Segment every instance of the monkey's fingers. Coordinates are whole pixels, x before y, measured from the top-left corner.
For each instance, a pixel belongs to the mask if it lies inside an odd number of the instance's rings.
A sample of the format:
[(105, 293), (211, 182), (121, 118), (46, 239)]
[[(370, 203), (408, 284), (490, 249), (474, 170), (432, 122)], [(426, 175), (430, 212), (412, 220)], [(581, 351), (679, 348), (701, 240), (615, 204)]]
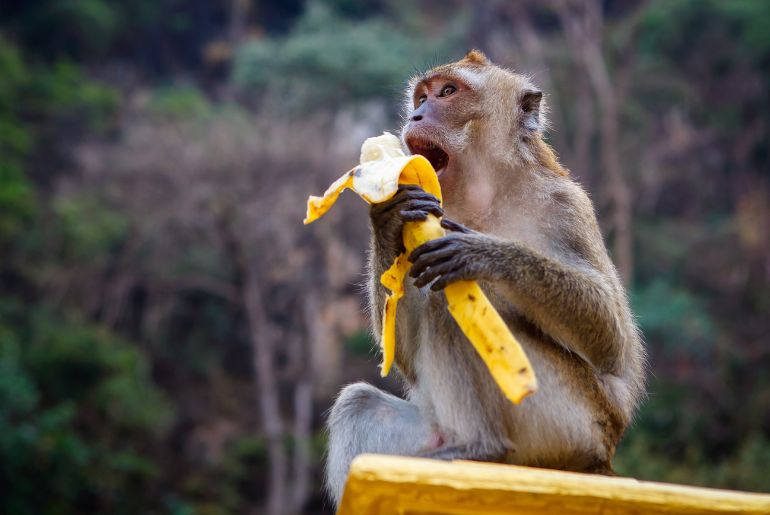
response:
[(417, 277), (423, 274), (430, 267), (434, 267), (453, 258), (456, 254), (456, 250), (450, 246), (446, 246), (430, 252), (426, 252), (419, 255), (419, 258), (413, 261), (409, 274), (412, 277)]
[[(435, 291), (439, 291), (444, 288), (446, 284), (457, 280), (468, 279), (467, 274), (463, 272), (462, 267), (457, 261), (449, 260), (436, 265), (432, 265), (415, 279), (414, 283), (416, 287), (421, 288), (435, 280), (444, 284), (439, 288), (435, 288), (435, 283), (431, 286), (431, 290)], [(447, 280), (448, 277), (452, 279)]]
[(400, 185), (396, 196), (403, 195), (412, 198), (431, 201), (439, 205), (441, 204), (440, 199), (431, 193), (427, 192), (420, 186), (412, 184), (407, 184), (405, 185)]
[(417, 185), (401, 185), (394, 196), (390, 199), (380, 203), (381, 204), (385, 204), (399, 198), (418, 198), (426, 200), (432, 200), (438, 203), (439, 201), (435, 195), (427, 192)]
[(446, 218), (441, 219), (441, 226), (446, 229), (453, 232), (457, 232), (466, 234), (470, 234), (475, 232), (461, 224)]
[(410, 211), (401, 211), (400, 213), (402, 220), (406, 222), (411, 222), (426, 220), (429, 214), (427, 211), (417, 210), (412, 210)]
[(423, 254), (430, 253), (445, 247), (453, 245), (456, 242), (457, 236), (452, 234), (424, 242), (412, 251), (409, 256), (409, 261), (416, 263)]
[(372, 204), (371, 211), (373, 215), (380, 216), (397, 209), (410, 209), (414, 204), (422, 203), (426, 206), (430, 206), (432, 212), (437, 213), (439, 217), (443, 215), (443, 211), (437, 198), (431, 194), (427, 193), (416, 187), (405, 194), (399, 193), (387, 201), (380, 203)]
[(437, 217), (441, 217), (443, 214), (443, 209), (436, 203), (431, 201), (417, 200), (409, 200), (401, 205), (402, 212), (415, 211), (423, 211), (428, 212)]
[(456, 268), (449, 272), (443, 274), (435, 280), (435, 281), (430, 287), (431, 291), (438, 292), (444, 290), (449, 285), (456, 282), (473, 280), (474, 278), (472, 272), (466, 268), (460, 267), (461, 268)]

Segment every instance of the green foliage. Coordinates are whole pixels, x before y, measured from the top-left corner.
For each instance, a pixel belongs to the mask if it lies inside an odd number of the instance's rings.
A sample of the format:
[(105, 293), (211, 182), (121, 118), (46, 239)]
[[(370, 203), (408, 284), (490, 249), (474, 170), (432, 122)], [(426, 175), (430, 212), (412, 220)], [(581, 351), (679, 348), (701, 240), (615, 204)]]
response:
[(97, 132), (106, 129), (111, 115), (119, 103), (117, 93), (111, 88), (89, 81), (72, 62), (60, 60), (51, 67), (38, 68), (31, 73), (26, 92), (28, 96), (25, 106), (37, 112), (45, 113), (54, 118), (68, 120), (77, 119), (84, 123), (86, 127)]
[(57, 200), (52, 207), (59, 223), (58, 232), (63, 244), (62, 253), (62, 258), (81, 262), (93, 262), (98, 261), (109, 255), (124, 239), (129, 229), (127, 220), (118, 212), (107, 207), (97, 198), (86, 196), (79, 196)]
[(211, 114), (212, 109), (210, 104), (207, 99), (198, 88), (188, 85), (184, 86), (168, 86), (160, 88), (154, 91), (149, 106), (150, 110), (158, 114), (174, 118), (186, 119), (200, 117), (204, 117)]
[[(287, 5), (248, 2), (247, 34), (263, 34), (236, 49), (227, 85), (224, 61), (201, 67), (208, 43), (226, 49), (230, 3), (169, 1), (45, 0), (12, 3), (0, 13), (0, 286), (5, 293), (0, 298), (0, 487), (4, 513), (221, 513), (246, 511), (261, 501), (267, 458), (265, 438), (244, 428), (254, 428), (253, 393), (241, 312), (202, 289), (171, 295), (157, 276), (174, 282), (201, 275), (230, 280), (231, 272), (221, 264), (218, 248), (186, 247), (154, 278), (137, 280), (115, 325), (133, 338), (152, 342), (152, 362), (180, 409), (173, 439), (165, 440), (174, 412), (151, 378), (142, 347), (79, 317), (94, 310), (71, 284), (80, 278), (111, 289), (116, 256), (131, 230), (125, 216), (90, 194), (67, 192), (56, 197), (58, 175), (77, 174), (71, 150), (85, 134), (92, 152), (110, 137), (120, 146), (121, 129), (147, 120), (114, 116), (122, 100), (117, 90), (88, 78), (87, 69), (117, 82), (129, 76), (131, 89), (149, 93), (147, 116), (172, 130), (204, 130), (225, 116), (245, 130), (254, 131), (253, 110), (216, 102), (218, 92), (236, 87), (237, 98), (277, 109), (281, 116), (387, 98), (392, 107), (407, 75), (464, 51), (470, 20), (463, 14), (425, 13), (426, 4), (329, 0)], [(741, 248), (734, 220), (742, 190), (767, 186), (754, 180), (770, 171), (767, 135), (770, 119), (770, 2), (747, 0), (659, 0), (645, 5), (637, 41), (624, 32), (623, 5), (607, 9), (605, 40), (610, 67), (630, 65), (622, 109), (625, 172), (633, 184), (655, 194), (635, 201), (636, 287), (631, 298), (652, 355), (650, 396), (617, 454), (618, 472), (648, 479), (770, 491), (766, 469), (770, 454), (770, 367), (766, 366), (767, 246), (760, 236), (751, 249)], [(575, 71), (551, 15), (533, 16), (550, 69), (557, 117), (574, 118)], [(496, 50), (519, 39), (506, 36), (510, 20), (483, 20), (472, 14)], [(217, 436), (198, 429), (223, 413), (235, 420), (235, 433)], [(370, 356), (374, 346), (366, 331), (343, 341), (345, 352)], [(760, 235), (767, 226), (763, 196), (743, 216)], [(192, 450), (208, 445), (222, 445), (221, 462)], [(119, 275), (142, 276), (142, 264), (120, 264)], [(326, 444), (322, 430), (313, 436), (314, 462)], [(638, 41), (629, 55), (620, 55), (620, 42)], [(499, 52), (516, 67), (516, 52)], [(213, 385), (224, 376), (231, 382), (224, 390)], [(148, 228), (146, 238), (167, 237)]]
[(54, 0), (49, 2), (51, 7), (44, 20), (51, 24), (52, 29), (63, 25), (69, 27), (75, 36), (70, 35), (70, 40), (79, 52), (96, 50), (102, 52), (109, 47), (115, 36), (120, 23), (118, 11), (113, 2), (102, 0)]
[(0, 303), (0, 482), (8, 486), (3, 499), (5, 512), (10, 514), (43, 513), (79, 513), (96, 510), (118, 513), (133, 513), (147, 502), (143, 485), (157, 473), (157, 459), (151, 452), (171, 419), (170, 408), (162, 393), (152, 384), (145, 359), (136, 349), (105, 330), (63, 320), (42, 307), (33, 309), (5, 300)]
[(29, 221), (34, 212), (34, 192), (22, 169), (22, 162), (30, 147), (30, 131), (20, 120), (21, 116), (18, 110), (18, 96), (28, 82), (28, 73), (19, 51), (0, 37), (0, 77), (4, 77), (0, 82), (0, 250), (3, 242), (11, 240)]
[(0, 155), (12, 157), (24, 156), (29, 149), (30, 143), (29, 133), (18, 123), (18, 96), (28, 83), (29, 75), (20, 53), (17, 48), (8, 43), (0, 36), (0, 75), (3, 79), (0, 83)]
[[(403, 78), (425, 64), (428, 58), (448, 53), (458, 45), (450, 33), (444, 41), (434, 41), (429, 45), (414, 35), (376, 19), (350, 21), (338, 16), (322, 3), (312, 2), (289, 35), (284, 38), (259, 40), (245, 44), (237, 53), (233, 69), (233, 82), (239, 87), (261, 97), (266, 93), (280, 94), (287, 105), (301, 109), (381, 97), (394, 97), (402, 86)], [(431, 48), (431, 54), (425, 53), (424, 48)]]
[[(118, 104), (118, 95), (113, 89), (88, 80), (74, 64), (67, 60), (59, 60), (50, 65), (27, 65), (24, 57), (16, 47), (0, 37), (0, 75), (4, 76), (0, 89), (0, 122), (4, 127), (13, 129), (10, 148), (15, 148), (18, 154), (23, 155), (30, 150), (31, 137), (42, 120), (74, 118), (84, 121), (87, 127), (96, 130), (103, 128)], [(0, 142), (0, 149), (8, 145), (7, 134), (4, 130)], [(24, 118), (35, 120), (36, 124)]]
[(770, 457), (770, 441), (759, 435), (751, 436), (743, 442), (738, 451), (718, 461), (709, 460), (696, 448), (688, 449), (683, 456), (674, 457), (657, 449), (656, 440), (660, 433), (654, 434), (632, 431), (618, 449), (614, 462), (616, 471), (621, 475), (650, 480), (704, 486), (737, 489), (761, 492), (770, 492), (770, 477), (767, 473), (767, 461)]
[(0, 249), (3, 249), (3, 242), (12, 240), (15, 236), (19, 234), (32, 218), (35, 212), (34, 192), (32, 186), (23, 173), (20, 166), (12, 162), (4, 162), (0, 157)]
[(345, 349), (353, 354), (363, 356), (370, 355), (374, 348), (374, 342), (368, 331), (360, 331), (355, 333), (345, 340), (344, 345)]
[(105, 55), (124, 38), (131, 36), (135, 38), (142, 28), (156, 23), (165, 2), (149, 2), (145, 1), (117, 2), (109, 0), (40, 0), (20, 6), (13, 26), (21, 39), (36, 55), (45, 54), (57, 57), (97, 58)]
[(111, 89), (87, 80), (75, 66), (68, 62), (60, 61), (51, 66), (28, 66), (18, 48), (0, 37), (0, 76), (4, 78), (0, 83), (0, 244), (27, 230), (36, 213), (36, 202), (34, 188), (24, 170), (25, 161), (33, 151), (39, 135), (46, 132), (51, 124), (68, 124), (73, 120), (77, 120), (91, 130), (103, 131), (117, 105), (118, 95)]
[[(716, 411), (715, 406), (710, 406), (708, 410), (701, 407), (704, 401), (702, 392), (688, 391), (686, 385), (677, 384), (670, 380), (660, 381), (653, 379), (648, 386), (650, 395), (643, 405), (631, 431), (627, 439), (632, 441), (636, 437), (649, 438), (651, 450), (658, 454), (667, 456), (671, 459), (684, 459), (690, 455), (706, 456), (710, 446), (714, 444), (708, 433), (709, 420), (715, 419)], [(677, 409), (670, 409), (675, 405)]]
[[(729, 137), (739, 134), (747, 122), (747, 109), (766, 120), (770, 119), (770, 105), (765, 92), (770, 88), (770, 30), (770, 3), (747, 0), (724, 2), (717, 0), (687, 0), (672, 2), (661, 0), (650, 5), (644, 12), (641, 24), (639, 43), (640, 54), (650, 69), (646, 75), (654, 77), (662, 76), (688, 78), (689, 100), (684, 103), (693, 109), (693, 115), (701, 124), (713, 126)], [(768, 159), (766, 150), (756, 149), (760, 153), (758, 165), (767, 167)], [(744, 97), (739, 102), (732, 100), (736, 96)]]
[(713, 321), (701, 301), (689, 291), (674, 286), (661, 277), (633, 291), (632, 304), (640, 326), (648, 341), (655, 344), (661, 344), (665, 352), (671, 354), (677, 351), (684, 351), (692, 355), (702, 355), (713, 350), (715, 339), (715, 330)]
[(734, 0), (727, 2), (716, 0), (685, 0), (674, 2), (659, 0), (645, 10), (642, 26), (640, 48), (652, 56), (665, 56), (675, 62), (680, 62), (688, 58), (694, 52), (702, 52), (705, 44), (710, 48), (721, 46), (726, 42), (737, 45), (737, 49), (760, 64), (768, 65), (770, 56), (770, 33), (767, 28), (770, 24), (770, 3), (751, 0)]

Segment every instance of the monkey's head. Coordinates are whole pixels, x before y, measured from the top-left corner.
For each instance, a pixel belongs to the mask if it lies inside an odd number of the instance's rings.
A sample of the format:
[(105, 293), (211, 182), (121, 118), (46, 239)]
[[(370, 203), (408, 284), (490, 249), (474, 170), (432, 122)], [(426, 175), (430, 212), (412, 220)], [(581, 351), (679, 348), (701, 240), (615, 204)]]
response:
[[(542, 134), (545, 123), (541, 92), (525, 77), (494, 65), (480, 51), (472, 50), (462, 60), (434, 68), (411, 79), (406, 93), (405, 116), (402, 138), (411, 153), (423, 155), (429, 160), (438, 174), (442, 189), (451, 196), (453, 191), (484, 173), (479, 168), (510, 170), (522, 165), (537, 163), (542, 154)], [(477, 174), (475, 178), (467, 177), (468, 174)]]

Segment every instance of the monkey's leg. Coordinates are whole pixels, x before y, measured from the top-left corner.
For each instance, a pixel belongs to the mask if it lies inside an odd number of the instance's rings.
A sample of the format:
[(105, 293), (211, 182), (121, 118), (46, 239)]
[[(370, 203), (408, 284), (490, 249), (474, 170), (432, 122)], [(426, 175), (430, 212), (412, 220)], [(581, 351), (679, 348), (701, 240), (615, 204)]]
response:
[(423, 416), (415, 405), (376, 388), (366, 383), (356, 383), (346, 387), (341, 391), (330, 412), (328, 420), (329, 443), (326, 464), (326, 488), (336, 505), (339, 504), (350, 463), (355, 456), (364, 453), (376, 453), (415, 456), (435, 448), (441, 444), (441, 437), (427, 418)]
[(466, 460), (492, 462), (504, 462), (506, 455), (505, 449), (495, 447), (493, 448), (481, 442), (476, 444), (452, 445), (444, 446), (434, 450), (424, 452), (419, 454), (420, 457), (443, 460)]

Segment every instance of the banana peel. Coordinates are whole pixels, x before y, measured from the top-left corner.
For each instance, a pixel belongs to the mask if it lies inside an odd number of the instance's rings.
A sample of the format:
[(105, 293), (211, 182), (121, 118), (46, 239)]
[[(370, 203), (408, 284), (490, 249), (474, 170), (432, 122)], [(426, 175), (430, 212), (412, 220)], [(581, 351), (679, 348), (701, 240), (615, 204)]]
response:
[[(522, 348), (476, 281), (457, 281), (446, 286), (444, 290), (450, 312), (463, 332), (482, 358), (497, 384), (508, 399), (517, 404), (537, 389), (537, 382), (532, 366)], [(421, 155), (404, 156), (399, 139), (387, 132), (382, 136), (367, 139), (362, 146), (360, 165), (347, 172), (330, 186), (321, 197), (311, 196), (308, 201), (307, 214), (303, 224), (311, 223), (327, 213), (344, 189), (351, 189), (370, 204), (387, 201), (396, 193), (400, 184), (415, 184), (442, 200), (441, 191), (437, 176), (429, 161)], [(403, 240), (406, 251), (397, 257), (392, 265), (381, 277), (381, 283), (391, 292), (385, 302), (381, 343), (383, 356), (381, 371), (383, 377), (389, 373), (395, 357), (396, 331), (396, 312), (399, 299), (404, 295), (404, 280), (411, 266), (406, 256), (423, 243), (444, 236), (445, 232), (436, 216), (429, 215), (425, 221), (405, 222), (403, 230)]]

